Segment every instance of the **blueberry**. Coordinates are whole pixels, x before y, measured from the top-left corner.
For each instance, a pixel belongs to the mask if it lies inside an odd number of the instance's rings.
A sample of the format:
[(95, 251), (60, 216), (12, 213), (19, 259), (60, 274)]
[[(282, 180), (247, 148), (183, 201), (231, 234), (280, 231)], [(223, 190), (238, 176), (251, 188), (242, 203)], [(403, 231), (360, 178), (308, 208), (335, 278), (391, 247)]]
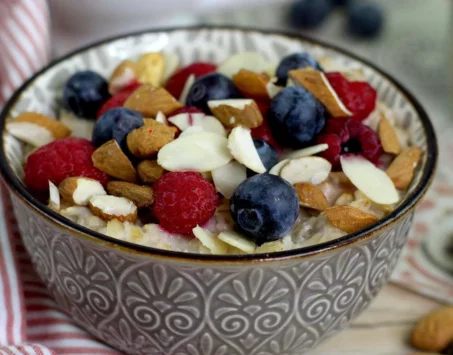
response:
[(205, 113), (210, 114), (210, 110), (207, 104), (208, 101), (213, 100), (236, 98), (242, 97), (235, 87), (232, 80), (222, 74), (212, 73), (197, 78), (190, 90), (187, 99), (187, 106), (193, 106), (202, 109)]
[(94, 145), (99, 146), (112, 139), (115, 139), (124, 151), (128, 153), (126, 139), (127, 135), (134, 129), (142, 127), (144, 124), (143, 116), (139, 113), (135, 111), (121, 107), (117, 107), (109, 110), (102, 114), (95, 124), (92, 137), (92, 141)]
[(230, 200), (230, 212), (233, 219), (235, 221), (237, 230), (248, 238), (252, 240), (258, 245), (282, 238), (291, 230), (299, 214), (299, 201), (294, 188), (286, 181), (278, 176), (264, 173), (249, 178), (239, 185)]
[(255, 138), (254, 137), (253, 142), (255, 147), (259, 155), (261, 160), (267, 171), (269, 171), (272, 167), (278, 163), (278, 154), (274, 148), (265, 141), (261, 139)]
[(274, 97), (270, 104), (267, 116), (268, 122), (275, 138), (280, 145), (295, 148), (300, 148), (309, 144), (323, 128), (326, 122), (326, 111), (323, 105), (309, 92), (303, 88), (294, 86), (296, 87), (287, 87)]
[(353, 4), (348, 10), (348, 17), (347, 24), (349, 32), (354, 35), (365, 38), (369, 37), (373, 37), (379, 34), (382, 28), (384, 20), (384, 15), (381, 7), (375, 4), (366, 3), (362, 4)]
[(309, 54), (305, 52), (296, 53), (289, 55), (282, 59), (277, 69), (276, 74), (278, 78), (277, 85), (286, 86), (287, 81), (288, 77), (288, 72), (295, 69), (303, 68), (309, 66), (313, 67), (314, 69), (322, 71), (322, 69), (316, 60)]
[(290, 9), (290, 19), (292, 24), (296, 27), (309, 29), (317, 27), (325, 20), (330, 13), (332, 9), (332, 0), (298, 0), (293, 3)]

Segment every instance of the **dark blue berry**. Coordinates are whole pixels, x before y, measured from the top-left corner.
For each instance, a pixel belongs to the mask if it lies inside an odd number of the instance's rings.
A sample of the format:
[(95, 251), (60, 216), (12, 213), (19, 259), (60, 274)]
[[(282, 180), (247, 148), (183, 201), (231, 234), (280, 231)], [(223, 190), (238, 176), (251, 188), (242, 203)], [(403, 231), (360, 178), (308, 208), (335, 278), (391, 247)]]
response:
[(294, 27), (296, 27), (309, 29), (317, 27), (322, 24), (327, 17), (330, 13), (332, 9), (332, 0), (298, 0), (293, 3), (290, 9), (290, 19)]
[(95, 119), (97, 112), (102, 105), (110, 96), (108, 89), (108, 83), (104, 78), (95, 72), (91, 71), (81, 71), (72, 75), (66, 83), (63, 90), (63, 104), (64, 108), (72, 112), (77, 116), (82, 118)]
[(279, 159), (278, 158), (278, 154), (274, 148), (265, 141), (261, 139), (255, 138), (254, 137), (253, 142), (255, 147), (259, 155), (262, 162), (266, 169), (266, 171), (268, 171), (274, 166), (278, 163)]
[(278, 176), (264, 173), (249, 178), (239, 185), (230, 200), (230, 212), (238, 231), (248, 238), (252, 240), (258, 245), (275, 240), (280, 239), (290, 232), (299, 214), (299, 201), (294, 188), (286, 181)]
[(305, 52), (295, 53), (287, 56), (282, 59), (277, 69), (276, 74), (278, 78), (277, 85), (286, 86), (288, 77), (288, 72), (295, 69), (304, 68), (308, 66), (313, 67), (314, 69), (322, 71), (322, 69), (316, 60), (309, 54)]
[(384, 15), (381, 7), (375, 4), (366, 3), (364, 4), (357, 3), (352, 5), (348, 10), (348, 18), (347, 23), (349, 32), (354, 35), (360, 37), (366, 38), (371, 37), (378, 35), (382, 28), (384, 20)]
[(332, 4), (335, 6), (341, 7), (346, 6), (348, 6), (351, 1), (352, 0), (331, 0)]
[(135, 111), (121, 107), (117, 107), (109, 110), (102, 114), (95, 124), (92, 137), (92, 141), (94, 145), (99, 146), (112, 139), (115, 139), (124, 151), (128, 153), (126, 139), (127, 135), (134, 129), (142, 127), (144, 124), (143, 116), (139, 113)]
[(207, 104), (208, 101), (235, 98), (240, 98), (241, 96), (235, 87), (231, 79), (221, 74), (215, 73), (211, 73), (197, 78), (190, 90), (187, 99), (187, 106), (193, 106), (202, 109), (205, 113), (210, 114), (210, 110)]
[(326, 122), (326, 111), (324, 106), (309, 92), (303, 88), (295, 86), (296, 87), (287, 87), (274, 97), (270, 104), (267, 116), (268, 122), (274, 137), (280, 145), (295, 148), (301, 148), (311, 143), (316, 136), (323, 128)]

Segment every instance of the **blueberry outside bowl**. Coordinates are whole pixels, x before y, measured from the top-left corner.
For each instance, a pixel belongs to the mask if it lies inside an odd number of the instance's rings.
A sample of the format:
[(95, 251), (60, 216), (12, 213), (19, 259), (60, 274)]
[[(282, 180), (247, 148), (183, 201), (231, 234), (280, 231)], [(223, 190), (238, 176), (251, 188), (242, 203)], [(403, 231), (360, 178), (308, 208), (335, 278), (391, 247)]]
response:
[(107, 40), (81, 49), (53, 62), (25, 83), (8, 102), (1, 115), (2, 127), (8, 118), (24, 111), (36, 111), (56, 116), (62, 84), (76, 70), (91, 69), (107, 76), (121, 59), (138, 56), (141, 52), (163, 50), (178, 53), (183, 65), (202, 59), (218, 62), (238, 51), (258, 51), (273, 61), (293, 52), (307, 50), (316, 56), (328, 55), (343, 65), (359, 67), (364, 71), (368, 81), (378, 90), (380, 98), (396, 112), (401, 125), (407, 128), (413, 143), (425, 151), (420, 166), (406, 197), (400, 206), (388, 216), (365, 230), (320, 245), (266, 255), (220, 256), (187, 254), (138, 246), (102, 235), (75, 224), (58, 215), (32, 197), (22, 183), (23, 172), (24, 146), (3, 130), (0, 158), (2, 174), (12, 198), (23, 240), (35, 267), (59, 306), (69, 314), (84, 328), (100, 339), (116, 348), (132, 354), (275, 355), (302, 354), (345, 327), (366, 308), (388, 280), (397, 262), (411, 226), (415, 207), (431, 183), (435, 171), (437, 148), (434, 131), (424, 110), (409, 92), (388, 75), (371, 64), (344, 51), (294, 34), (225, 27), (195, 27), (157, 30), (131, 34)]

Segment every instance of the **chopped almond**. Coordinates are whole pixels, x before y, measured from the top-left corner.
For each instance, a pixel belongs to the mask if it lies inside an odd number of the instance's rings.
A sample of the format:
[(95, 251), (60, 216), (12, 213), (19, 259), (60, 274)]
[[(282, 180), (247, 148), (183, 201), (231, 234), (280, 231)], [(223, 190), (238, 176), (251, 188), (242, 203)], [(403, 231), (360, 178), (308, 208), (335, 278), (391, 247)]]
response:
[(412, 181), (414, 174), (415, 170), (421, 157), (422, 150), (417, 147), (409, 147), (400, 153), (393, 161), (390, 165), (387, 170), (387, 174), (392, 180), (395, 185), (397, 189), (403, 190), (407, 189)]
[(155, 88), (149, 84), (145, 84), (136, 89), (125, 102), (123, 106), (132, 110), (134, 110), (140, 113), (145, 117), (156, 117), (159, 112), (161, 112), (165, 115), (168, 115), (183, 106), (164, 88)]
[(375, 223), (379, 220), (376, 216), (365, 212), (355, 207), (349, 206), (336, 206), (328, 208), (324, 212), (324, 213), (331, 224), (336, 227), (348, 233), (353, 233), (365, 228)]
[(137, 218), (137, 206), (131, 201), (126, 198), (106, 195), (102, 196), (96, 196), (92, 197), (89, 201), (89, 207), (92, 213), (96, 216), (106, 221), (116, 219), (122, 222), (128, 221), (129, 222), (135, 222)]
[(131, 162), (121, 149), (116, 140), (112, 139), (101, 146), (92, 154), (92, 160), (95, 167), (109, 175), (120, 180), (131, 182), (136, 182), (137, 176), (135, 169)]
[(117, 93), (126, 87), (134, 83), (137, 79), (137, 63), (130, 60), (125, 60), (118, 65), (113, 72), (109, 80), (109, 92), (113, 95)]
[(135, 205), (139, 208), (147, 207), (151, 206), (154, 200), (153, 193), (153, 188), (146, 186), (142, 186), (127, 182), (121, 181), (112, 181), (107, 184), (107, 190), (109, 194), (114, 196), (127, 198), (128, 199), (135, 203)]
[(401, 151), (401, 145), (398, 138), (397, 134), (394, 128), (390, 123), (388, 119), (384, 117), (382, 117), (379, 124), (378, 131), (379, 138), (380, 138), (383, 150), (387, 153), (398, 155)]
[(236, 88), (246, 97), (247, 97), (259, 100), (260, 99), (269, 99), (267, 88), (267, 84), (271, 81), (268, 75), (251, 71), (246, 69), (242, 69), (232, 77), (233, 81)]
[(163, 175), (164, 169), (159, 165), (158, 164), (156, 160), (144, 160), (138, 164), (137, 167), (137, 171), (140, 178), (145, 184), (152, 184), (155, 182)]
[(132, 154), (141, 158), (148, 158), (153, 156), (158, 152), (160, 148), (174, 140), (177, 129), (174, 127), (167, 126), (154, 120), (148, 119), (145, 126), (134, 130), (127, 135), (127, 145)]
[(163, 54), (159, 52), (155, 52), (153, 53), (148, 53), (141, 55), (137, 63), (137, 69), (136, 69), (138, 80), (140, 83), (153, 85), (155, 87), (161, 87), (164, 76), (165, 58)]
[(320, 189), (313, 185), (309, 183), (299, 183), (294, 185), (294, 187), (299, 198), (299, 202), (301, 206), (321, 211), (325, 210), (329, 207), (329, 203), (325, 195)]
[(61, 195), (65, 200), (77, 205), (87, 205), (91, 197), (105, 195), (106, 193), (102, 185), (99, 181), (92, 179), (84, 177), (70, 177), (65, 179), (60, 183), (59, 187), (59, 191)]
[(213, 115), (227, 127), (232, 128), (238, 126), (243, 126), (247, 128), (255, 128), (260, 126), (263, 122), (263, 118), (258, 106), (254, 100), (248, 99), (228, 99), (226, 100), (216, 100), (208, 101), (208, 105)]

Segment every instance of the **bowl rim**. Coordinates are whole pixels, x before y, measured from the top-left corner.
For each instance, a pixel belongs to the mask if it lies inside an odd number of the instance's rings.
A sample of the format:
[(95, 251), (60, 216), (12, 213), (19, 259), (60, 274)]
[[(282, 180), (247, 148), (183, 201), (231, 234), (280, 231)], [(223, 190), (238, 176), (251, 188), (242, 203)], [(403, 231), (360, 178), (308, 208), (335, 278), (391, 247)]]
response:
[[(433, 180), (437, 164), (438, 149), (435, 131), (427, 113), (417, 99), (397, 80), (374, 64), (347, 50), (293, 31), (265, 29), (251, 27), (220, 25), (197, 25), (193, 26), (166, 27), (141, 30), (110, 37), (91, 43), (53, 60), (23, 83), (14, 93), (6, 103), (0, 115), (0, 126), (2, 130), (0, 141), (0, 169), (3, 179), (10, 191), (35, 210), (38, 214), (59, 227), (67, 230), (71, 233), (113, 248), (150, 257), (187, 262), (210, 262), (233, 263), (273, 261), (306, 257), (345, 247), (365, 239), (371, 238), (380, 231), (397, 222), (414, 208), (426, 192)], [(426, 164), (420, 180), (418, 184), (404, 202), (391, 213), (373, 225), (354, 233), (326, 242), (305, 247), (271, 253), (238, 255), (221, 255), (201, 254), (159, 249), (140, 245), (110, 237), (68, 220), (39, 201), (28, 191), (9, 166), (5, 153), (4, 140), (5, 123), (9, 114), (23, 93), (36, 79), (55, 66), (85, 51), (117, 40), (143, 35), (149, 33), (184, 31), (201, 31), (204, 30), (216, 30), (250, 32), (273, 36), (279, 36), (302, 41), (336, 51), (368, 66), (377, 72), (399, 91), (414, 108), (420, 118), (426, 138), (427, 150)]]

